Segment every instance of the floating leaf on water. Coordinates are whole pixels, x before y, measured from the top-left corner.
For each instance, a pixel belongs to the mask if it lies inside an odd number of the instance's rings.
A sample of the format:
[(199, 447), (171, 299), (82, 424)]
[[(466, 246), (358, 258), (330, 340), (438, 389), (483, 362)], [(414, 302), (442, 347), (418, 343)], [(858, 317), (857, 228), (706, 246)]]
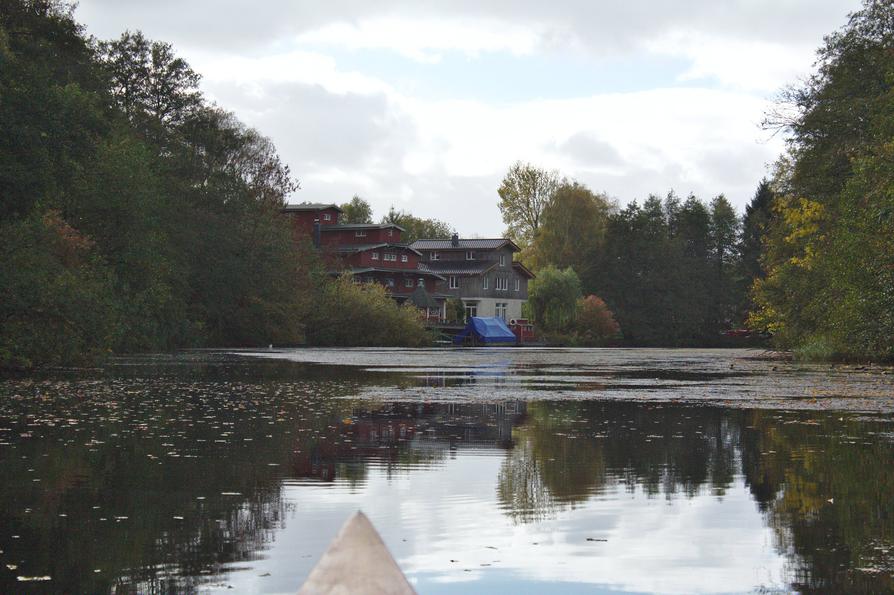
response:
[(50, 576), (17, 576), (17, 580), (20, 582), (37, 582), (48, 581), (52, 580)]

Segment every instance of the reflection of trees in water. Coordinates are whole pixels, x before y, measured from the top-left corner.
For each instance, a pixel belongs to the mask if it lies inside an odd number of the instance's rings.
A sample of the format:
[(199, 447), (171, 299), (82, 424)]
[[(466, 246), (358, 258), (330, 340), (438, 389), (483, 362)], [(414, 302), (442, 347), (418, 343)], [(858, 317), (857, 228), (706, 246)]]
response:
[[(598, 403), (540, 402), (529, 404), (527, 423), (514, 430), (516, 448), (505, 460), (500, 476), (498, 495), (503, 506), (515, 518), (522, 521), (541, 518), (564, 506), (573, 506), (605, 491), (623, 486), (627, 490), (643, 489), (647, 494), (671, 496), (679, 492), (693, 497), (707, 484), (720, 496), (732, 482), (736, 455), (732, 445), (737, 439), (737, 425), (729, 423), (717, 409), (683, 416), (678, 409), (647, 408), (637, 405)], [(512, 502), (522, 503), (522, 509), (512, 510)]]
[(286, 387), (234, 381), (208, 383), (177, 380), (114, 379), (100, 382), (47, 382), (22, 385), (21, 395), (6, 395), (0, 401), (0, 424), (25, 435), (0, 449), (4, 481), (0, 483), (0, 546), (5, 561), (17, 560), (18, 572), (0, 572), (0, 592), (20, 592), (15, 575), (50, 575), (52, 592), (193, 592), (224, 570), (254, 559), (267, 547), (285, 516), (280, 480), (292, 451), (321, 437), (350, 404), (321, 393), (319, 384), (296, 383)]
[(891, 430), (890, 424), (879, 424), (837, 415), (783, 414), (757, 411), (750, 415), (748, 427), (743, 433), (743, 467), (750, 488), (776, 535), (778, 550), (790, 553), (790, 572), (793, 584), (799, 591), (815, 593), (871, 593), (894, 592), (894, 456), (894, 443), (879, 436)]
[[(293, 366), (269, 365), (261, 381), (209, 365), (197, 381), (163, 371), (150, 381), (136, 372), (129, 378), (6, 385), (0, 403), (0, 427), (8, 428), (0, 454), (0, 527), (4, 563), (20, 560), (20, 574), (51, 574), (54, 592), (189, 592), (263, 551), (285, 514), (280, 488), (282, 475), (313, 481), (341, 481), (361, 487), (373, 464), (386, 473), (407, 473), (441, 463), (453, 450), (474, 448), (506, 451), (495, 492), (503, 512), (519, 523), (536, 522), (611, 490), (640, 490), (654, 497), (724, 496), (736, 477), (743, 478), (777, 537), (779, 550), (789, 557), (793, 584), (806, 592), (893, 592), (891, 571), (894, 566), (894, 443), (875, 434), (892, 427), (828, 415), (596, 402), (414, 403), (359, 402), (333, 398), (356, 394), (358, 378), (300, 380)], [(0, 573), (0, 592), (19, 592), (14, 573)]]
[(506, 456), (498, 477), (497, 492), (500, 508), (515, 521), (524, 523), (538, 521), (549, 517), (555, 510), (556, 506), (542, 476), (542, 469), (532, 451), (531, 444), (528, 440), (521, 440)]
[(642, 490), (651, 496), (690, 497), (707, 493), (722, 498), (738, 474), (742, 476), (777, 537), (777, 550), (789, 557), (789, 574), (794, 587), (803, 592), (894, 593), (894, 445), (877, 434), (891, 427), (859, 420), (840, 421), (840, 415), (646, 406), (617, 403), (542, 402), (529, 404), (526, 423), (514, 429), (515, 448), (506, 455), (498, 480), (497, 495), (503, 511), (517, 522), (536, 522), (611, 489)]

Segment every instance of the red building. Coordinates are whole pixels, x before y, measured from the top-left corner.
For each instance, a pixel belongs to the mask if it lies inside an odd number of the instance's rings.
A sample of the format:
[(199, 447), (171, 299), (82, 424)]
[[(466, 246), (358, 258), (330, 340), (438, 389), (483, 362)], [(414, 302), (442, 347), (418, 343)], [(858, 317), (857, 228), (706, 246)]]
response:
[(348, 270), (358, 282), (377, 283), (385, 286), (390, 295), (400, 302), (408, 300), (425, 311), (427, 318), (443, 318), (445, 297), (434, 294), (437, 282), (445, 279), (420, 261), (422, 256), (420, 252), (401, 242), (401, 235), (405, 230), (396, 224), (341, 224), (339, 220), (342, 210), (335, 204), (303, 203), (287, 205), (282, 212), (290, 220), (296, 240), (310, 237), (316, 248), (320, 250), (331, 273), (336, 275)]

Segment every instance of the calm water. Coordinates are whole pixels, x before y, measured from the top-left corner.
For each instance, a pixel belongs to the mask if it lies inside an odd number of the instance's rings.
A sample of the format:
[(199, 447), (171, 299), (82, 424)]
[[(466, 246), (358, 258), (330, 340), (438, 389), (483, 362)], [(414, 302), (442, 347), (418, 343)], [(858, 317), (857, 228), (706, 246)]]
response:
[(670, 350), (302, 350), (231, 354), (208, 352), (120, 359), (104, 370), (61, 372), (45, 379), (0, 382), (0, 592), (237, 592), (294, 593), (350, 512), (363, 508), (379, 531), (419, 593), (766, 592), (894, 592), (894, 375), (891, 370), (799, 365), (754, 359), (751, 352)]

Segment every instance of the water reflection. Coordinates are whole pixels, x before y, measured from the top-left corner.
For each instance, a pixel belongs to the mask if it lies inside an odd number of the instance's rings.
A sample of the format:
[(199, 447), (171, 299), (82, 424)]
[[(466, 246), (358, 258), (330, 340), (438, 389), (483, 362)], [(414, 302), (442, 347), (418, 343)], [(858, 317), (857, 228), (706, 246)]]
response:
[[(294, 592), (347, 513), (360, 506), (369, 513), (420, 592), (617, 590), (704, 592), (783, 588), (809, 592), (884, 592), (894, 590), (894, 427), (889, 416), (720, 408), (596, 400), (550, 401), (425, 402), (401, 400), (402, 387), (418, 382), (437, 387), (439, 374), (400, 374), (372, 380), (368, 372), (271, 362), (254, 365), (209, 357), (209, 361), (139, 361), (107, 375), (0, 384), (0, 592), (182, 592), (223, 589)], [(359, 400), (373, 382), (379, 391), (391, 383), (393, 399)], [(49, 582), (19, 582), (19, 578), (50, 576)]]

